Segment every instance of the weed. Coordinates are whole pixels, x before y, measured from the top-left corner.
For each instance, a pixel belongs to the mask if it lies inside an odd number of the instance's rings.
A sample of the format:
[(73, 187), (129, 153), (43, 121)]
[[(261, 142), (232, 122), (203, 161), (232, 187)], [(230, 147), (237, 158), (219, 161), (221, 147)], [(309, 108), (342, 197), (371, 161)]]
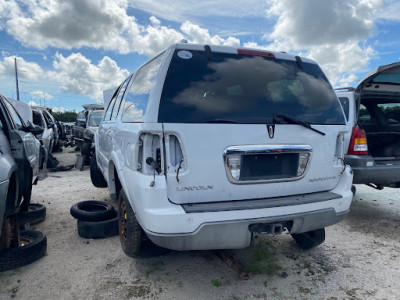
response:
[(277, 263), (273, 253), (270, 250), (271, 244), (265, 241), (257, 244), (254, 250), (252, 258), (247, 267), (248, 271), (254, 274), (265, 274), (272, 275), (277, 274), (281, 267)]
[(217, 279), (212, 279), (211, 282), (213, 285), (213, 286), (218, 287), (219, 287), (223, 284)]

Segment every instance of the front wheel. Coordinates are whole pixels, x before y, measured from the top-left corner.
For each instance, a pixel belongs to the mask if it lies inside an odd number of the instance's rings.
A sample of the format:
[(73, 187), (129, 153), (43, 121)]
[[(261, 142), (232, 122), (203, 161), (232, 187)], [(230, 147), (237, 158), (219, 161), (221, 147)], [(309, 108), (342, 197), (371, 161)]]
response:
[(306, 250), (313, 248), (321, 244), (325, 241), (325, 228), (322, 228), (298, 234), (291, 234), (293, 238), (301, 249)]
[(123, 189), (121, 189), (119, 197), (118, 216), (118, 223), (120, 240), (122, 248), (124, 252), (127, 256), (133, 257), (137, 257), (140, 253), (142, 247), (145, 234), (143, 230), (138, 222), (125, 193)]

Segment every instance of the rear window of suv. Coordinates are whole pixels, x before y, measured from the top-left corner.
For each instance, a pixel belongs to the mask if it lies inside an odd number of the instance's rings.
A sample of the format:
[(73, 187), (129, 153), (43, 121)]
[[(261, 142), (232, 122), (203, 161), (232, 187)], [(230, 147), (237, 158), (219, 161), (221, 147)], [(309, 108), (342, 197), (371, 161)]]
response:
[(284, 114), (310, 124), (320, 124), (329, 125), (345, 123), (343, 112), (331, 86), (321, 70), (317, 65), (303, 62), (302, 69), (293, 61), (256, 56), (232, 54), (213, 52), (209, 56), (203, 51), (196, 51), (176, 50), (171, 61), (166, 77), (160, 103), (159, 114), (159, 122), (174, 123), (227, 123), (260, 124), (273, 123), (273, 114)]

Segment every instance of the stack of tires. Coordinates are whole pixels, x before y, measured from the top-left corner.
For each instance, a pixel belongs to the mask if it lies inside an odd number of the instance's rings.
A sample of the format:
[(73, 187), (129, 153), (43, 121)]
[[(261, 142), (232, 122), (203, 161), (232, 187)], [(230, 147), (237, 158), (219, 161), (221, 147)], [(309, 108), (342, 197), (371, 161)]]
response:
[(77, 219), (77, 227), (79, 236), (83, 237), (83, 238), (100, 239), (118, 235), (118, 218), (117, 213), (113, 206), (105, 202), (93, 200), (89, 200), (76, 203), (71, 207), (70, 212), (73, 217)]

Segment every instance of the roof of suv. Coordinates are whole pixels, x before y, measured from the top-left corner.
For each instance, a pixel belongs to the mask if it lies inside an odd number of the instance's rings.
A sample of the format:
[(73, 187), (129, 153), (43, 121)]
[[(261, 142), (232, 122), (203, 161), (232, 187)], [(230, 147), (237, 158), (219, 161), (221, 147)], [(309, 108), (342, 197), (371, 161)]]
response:
[[(293, 54), (289, 54), (284, 52), (276, 52), (265, 50), (253, 48), (235, 47), (222, 46), (201, 44), (176, 43), (166, 49), (172, 49), (193, 50), (204, 51), (207, 45), (209, 48), (210, 46), (211, 52), (218, 52), (234, 54), (242, 54), (239, 52), (243, 51), (248, 53), (241, 53), (244, 54), (264, 56), (269, 54), (273, 54), (275, 58), (282, 59), (291, 60), (295, 61), (297, 56)], [(315, 61), (304, 57), (300, 57), (302, 61), (310, 63), (316, 63)]]

